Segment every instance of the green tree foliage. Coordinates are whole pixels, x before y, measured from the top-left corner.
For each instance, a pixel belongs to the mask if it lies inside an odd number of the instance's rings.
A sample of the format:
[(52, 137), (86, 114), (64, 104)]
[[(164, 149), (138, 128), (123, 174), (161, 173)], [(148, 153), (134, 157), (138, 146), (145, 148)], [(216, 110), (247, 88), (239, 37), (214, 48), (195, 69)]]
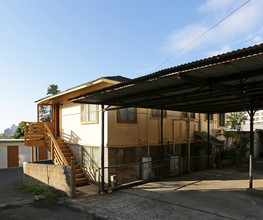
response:
[(58, 90), (58, 85), (52, 84), (50, 84), (47, 89), (47, 95), (54, 95), (60, 92), (60, 90)]
[(11, 139), (11, 136), (8, 135), (4, 133), (3, 133), (1, 134), (0, 135), (0, 139)]
[(20, 122), (13, 136), (12, 137), (16, 139), (23, 139), (24, 137), (24, 122), (22, 122), (24, 121)]
[(241, 128), (245, 123), (247, 119), (245, 112), (233, 112), (228, 115), (227, 118), (228, 119), (227, 124), (229, 127), (229, 131), (223, 130), (223, 133), (221, 133), (226, 139), (227, 140), (231, 138), (232, 142), (231, 147), (226, 149), (222, 151), (221, 158), (222, 160), (226, 160), (231, 162), (229, 163), (241, 162), (245, 157), (248, 150), (249, 139), (249, 135), (245, 134), (246, 133), (241, 132)]
[(241, 129), (242, 125), (244, 125), (247, 119), (245, 112), (232, 112), (227, 115), (227, 123), (226, 123), (229, 127), (230, 125), (230, 130), (235, 131), (235, 130), (239, 132)]
[[(39, 110), (39, 114), (40, 122), (50, 122), (52, 117), (52, 111), (51, 113), (52, 109), (51, 106), (47, 105), (40, 105)], [(60, 90), (58, 90), (58, 85), (52, 84), (50, 84), (47, 89), (47, 93), (45, 94), (50, 95), (54, 95), (60, 92)]]

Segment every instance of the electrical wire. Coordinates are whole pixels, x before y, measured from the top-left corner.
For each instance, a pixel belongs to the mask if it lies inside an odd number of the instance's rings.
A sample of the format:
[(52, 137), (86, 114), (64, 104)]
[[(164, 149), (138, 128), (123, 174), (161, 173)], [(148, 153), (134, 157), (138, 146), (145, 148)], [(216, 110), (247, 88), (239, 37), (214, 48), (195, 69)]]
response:
[(246, 2), (241, 5), (225, 17), (211, 27), (207, 30), (192, 41), (178, 51), (172, 56), (159, 65), (153, 70), (152, 71), (151, 73), (153, 73), (162, 66), (166, 63), (168, 62), (184, 50), (188, 47), (190, 46), (201, 38), (205, 35), (210, 31), (213, 29), (228, 18), (240, 9), (247, 4), (250, 0), (247, 0)]

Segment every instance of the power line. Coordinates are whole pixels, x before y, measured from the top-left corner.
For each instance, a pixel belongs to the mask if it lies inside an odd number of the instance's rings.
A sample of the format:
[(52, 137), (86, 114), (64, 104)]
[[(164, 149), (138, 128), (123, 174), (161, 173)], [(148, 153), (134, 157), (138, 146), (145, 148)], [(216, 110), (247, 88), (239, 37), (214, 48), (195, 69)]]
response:
[(158, 69), (166, 63), (172, 59), (176, 56), (181, 52), (191, 45), (197, 41), (205, 35), (210, 31), (215, 28), (215, 27), (221, 23), (236, 12), (248, 3), (251, 0), (247, 0), (246, 2), (241, 5), (225, 17), (221, 20), (215, 24), (199, 36), (182, 48), (178, 51), (172, 56), (166, 60), (154, 69), (151, 73), (155, 72)]

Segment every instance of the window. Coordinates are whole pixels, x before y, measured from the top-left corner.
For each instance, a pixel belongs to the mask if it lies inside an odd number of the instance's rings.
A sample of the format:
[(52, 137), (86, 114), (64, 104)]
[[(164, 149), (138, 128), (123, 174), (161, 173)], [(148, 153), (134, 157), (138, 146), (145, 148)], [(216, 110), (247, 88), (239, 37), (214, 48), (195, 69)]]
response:
[(225, 113), (220, 113), (219, 116), (219, 126), (225, 126)]
[(190, 118), (195, 119), (195, 113), (191, 112), (190, 114)]
[(209, 115), (209, 119), (212, 120), (213, 120), (213, 114), (207, 114), (206, 115), (206, 120), (208, 120), (208, 115)]
[(136, 108), (131, 107), (131, 108), (118, 109), (117, 112), (117, 122), (126, 123), (124, 122), (132, 123), (136, 123), (137, 121), (137, 112)]
[(89, 122), (97, 123), (98, 121), (98, 114), (97, 107), (98, 109), (97, 105), (89, 104), (81, 104), (81, 123), (91, 123)]
[(83, 147), (83, 166), (86, 167), (93, 168), (97, 168), (99, 167), (100, 157), (100, 153), (99, 148), (95, 147)]
[[(161, 110), (159, 109), (152, 109), (152, 116), (160, 117), (161, 115)], [(167, 115), (167, 111), (165, 110), (163, 110), (163, 116), (166, 117)]]
[(182, 118), (187, 118), (187, 112), (182, 112)]

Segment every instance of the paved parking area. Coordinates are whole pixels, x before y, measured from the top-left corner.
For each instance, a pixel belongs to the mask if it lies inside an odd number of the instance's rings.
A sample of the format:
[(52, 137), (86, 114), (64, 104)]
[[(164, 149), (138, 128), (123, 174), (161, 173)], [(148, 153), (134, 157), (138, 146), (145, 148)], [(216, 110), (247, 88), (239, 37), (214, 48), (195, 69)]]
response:
[[(84, 198), (80, 198), (73, 200), (72, 205), (82, 209), (96, 214), (107, 219), (203, 219), (263, 219), (263, 198), (252, 196), (245, 193), (248, 186), (248, 165), (241, 165), (232, 168), (211, 170), (202, 171), (178, 177), (171, 178), (156, 182), (152, 182), (126, 189), (119, 190), (110, 194), (94, 195)], [(263, 187), (263, 172), (259, 170), (255, 172), (254, 187)]]

